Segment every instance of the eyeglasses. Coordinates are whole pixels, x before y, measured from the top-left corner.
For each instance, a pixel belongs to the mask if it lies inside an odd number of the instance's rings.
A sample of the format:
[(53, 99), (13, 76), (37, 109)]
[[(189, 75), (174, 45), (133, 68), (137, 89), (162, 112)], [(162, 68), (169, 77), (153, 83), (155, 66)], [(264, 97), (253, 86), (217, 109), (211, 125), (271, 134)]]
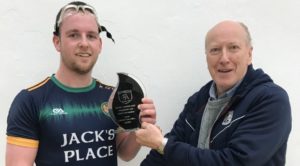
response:
[(104, 26), (100, 26), (99, 22), (98, 24), (98, 19), (97, 14), (95, 10), (92, 6), (86, 4), (82, 5), (68, 4), (61, 9), (56, 18), (56, 21), (53, 34), (59, 36), (59, 29), (61, 22), (62, 24), (63, 18), (67, 13), (68, 12), (73, 12), (77, 13), (80, 12), (84, 12), (82, 13), (88, 12), (94, 15), (96, 18), (97, 23), (98, 27), (98, 32), (100, 33), (104, 31), (105, 33), (106, 31), (106, 36), (112, 40), (114, 42), (115, 42), (113, 38), (112, 37), (111, 33), (107, 31), (107, 30)]

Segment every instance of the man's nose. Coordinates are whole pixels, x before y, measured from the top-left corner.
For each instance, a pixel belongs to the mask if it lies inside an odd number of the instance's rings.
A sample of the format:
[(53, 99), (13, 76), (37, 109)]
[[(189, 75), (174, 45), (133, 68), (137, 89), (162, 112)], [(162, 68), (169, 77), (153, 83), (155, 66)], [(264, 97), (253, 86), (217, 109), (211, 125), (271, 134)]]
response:
[(83, 36), (84, 37), (81, 37), (79, 44), (80, 47), (84, 47), (84, 48), (89, 46), (89, 43), (87, 37)]
[(220, 62), (223, 63), (228, 63), (229, 61), (229, 56), (228, 58), (229, 54), (228, 51), (225, 47), (224, 49), (223, 47), (222, 52), (220, 59)]

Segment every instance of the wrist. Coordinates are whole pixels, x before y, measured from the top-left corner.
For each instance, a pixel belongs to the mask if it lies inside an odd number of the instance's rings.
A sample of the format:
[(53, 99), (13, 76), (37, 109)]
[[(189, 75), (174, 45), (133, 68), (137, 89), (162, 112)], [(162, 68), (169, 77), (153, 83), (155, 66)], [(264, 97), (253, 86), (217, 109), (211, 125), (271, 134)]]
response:
[(169, 138), (163, 138), (161, 142), (161, 143), (156, 150), (158, 152), (163, 155), (164, 153), (164, 149), (167, 143), (168, 139)]

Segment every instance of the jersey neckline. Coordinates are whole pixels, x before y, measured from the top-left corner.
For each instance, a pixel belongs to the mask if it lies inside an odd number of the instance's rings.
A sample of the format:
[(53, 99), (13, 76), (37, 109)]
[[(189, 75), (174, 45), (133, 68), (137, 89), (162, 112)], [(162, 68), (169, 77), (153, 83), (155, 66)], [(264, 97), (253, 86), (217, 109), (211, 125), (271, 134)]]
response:
[(77, 88), (69, 87), (63, 84), (56, 79), (55, 75), (54, 73), (51, 77), (51, 79), (54, 83), (56, 85), (60, 88), (68, 92), (78, 93), (83, 92), (87, 92), (93, 89), (96, 85), (96, 81), (97, 80), (93, 79), (91, 84), (85, 87)]

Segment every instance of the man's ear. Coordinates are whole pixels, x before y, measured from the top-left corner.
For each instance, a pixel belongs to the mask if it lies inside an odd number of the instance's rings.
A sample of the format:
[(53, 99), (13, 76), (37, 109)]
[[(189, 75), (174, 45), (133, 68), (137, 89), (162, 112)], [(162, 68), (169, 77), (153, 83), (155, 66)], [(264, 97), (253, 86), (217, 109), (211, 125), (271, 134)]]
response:
[(102, 40), (100, 36), (99, 41), (100, 41), (99, 44), (99, 55), (101, 53), (102, 49)]
[(252, 54), (253, 48), (252, 45), (249, 49), (249, 53), (248, 54), (249, 56), (248, 65), (252, 64)]
[(60, 51), (60, 37), (56, 35), (53, 35), (53, 41), (52, 39), (54, 46), (59, 53)]

